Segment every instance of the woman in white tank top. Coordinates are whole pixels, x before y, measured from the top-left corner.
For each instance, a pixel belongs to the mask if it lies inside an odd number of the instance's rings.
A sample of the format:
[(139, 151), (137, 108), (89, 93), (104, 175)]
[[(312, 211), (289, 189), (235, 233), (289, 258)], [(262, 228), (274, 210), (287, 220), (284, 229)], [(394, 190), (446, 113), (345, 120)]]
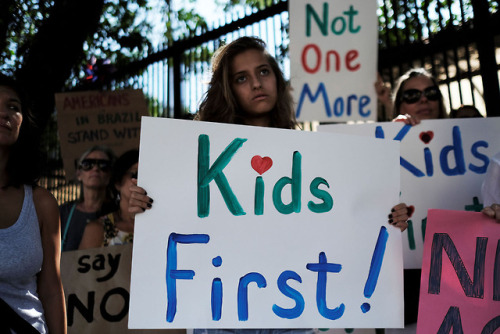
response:
[(66, 320), (64, 296), (60, 275), (60, 228), (58, 207), (55, 198), (46, 190), (36, 186), (39, 171), (37, 161), (38, 154), (37, 141), (34, 134), (32, 119), (26, 98), (20, 85), (12, 79), (0, 74), (0, 250), (0, 300), (2, 307), (12, 315), (0, 323), (0, 333), (9, 330), (19, 333), (25, 333), (32, 330), (42, 333), (66, 333)]

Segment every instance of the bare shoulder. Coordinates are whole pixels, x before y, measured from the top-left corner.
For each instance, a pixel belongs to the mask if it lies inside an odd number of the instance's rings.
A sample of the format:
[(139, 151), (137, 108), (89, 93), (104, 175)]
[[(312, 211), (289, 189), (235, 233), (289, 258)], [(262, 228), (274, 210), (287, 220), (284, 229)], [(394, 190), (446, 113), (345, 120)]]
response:
[(38, 217), (41, 223), (46, 222), (50, 222), (59, 223), (59, 211), (57, 202), (54, 196), (47, 190), (41, 187), (33, 187), (33, 199)]
[(84, 249), (101, 247), (103, 243), (104, 237), (104, 225), (100, 218), (99, 220), (90, 221), (85, 227), (84, 232), (78, 249)]
[(49, 191), (44, 188), (40, 187), (34, 187), (33, 190), (33, 197), (35, 204), (36, 205), (44, 208), (48, 207), (52, 207), (55, 205), (57, 208), (57, 202), (55, 198)]

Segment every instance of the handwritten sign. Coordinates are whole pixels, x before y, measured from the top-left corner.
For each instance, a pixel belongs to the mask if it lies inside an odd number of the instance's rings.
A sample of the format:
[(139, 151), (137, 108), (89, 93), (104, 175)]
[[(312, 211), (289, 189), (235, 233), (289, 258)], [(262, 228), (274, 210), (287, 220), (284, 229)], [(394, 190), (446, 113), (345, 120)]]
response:
[(428, 209), (433, 208), (455, 210), (478, 211), (482, 208), (481, 186), (491, 157), (500, 150), (500, 118), (488, 118), (486, 119), (453, 119), (424, 121), (415, 127), (405, 126), (401, 123), (381, 123), (346, 125), (327, 125), (318, 127), (318, 131), (355, 134), (401, 141), (400, 173), (401, 177), (401, 201), (411, 206), (410, 228), (403, 235), (405, 268), (421, 268), (423, 244), (426, 226)]
[(139, 146), (140, 120), (142, 116), (148, 115), (146, 102), (141, 90), (124, 90), (120, 91), (94, 91), (59, 93), (55, 95), (58, 120), (58, 125), (62, 156), (67, 179), (75, 176), (76, 163), (81, 154), (91, 147), (97, 145), (106, 145), (112, 149), (117, 156), (128, 150)]
[(500, 224), (480, 213), (445, 210), (429, 210), (428, 216), (427, 235), (424, 247), (417, 333), (495, 333), (500, 327)]
[[(398, 143), (359, 137), (278, 129), (143, 117), (141, 133), (139, 183), (155, 201), (153, 208), (136, 217), (131, 288), (130, 328), (307, 328), (402, 327), (402, 254), (401, 231), (387, 224), (387, 214), (397, 201), (399, 192)], [(373, 162), (381, 167), (375, 171), (370, 167)]]
[(377, 1), (353, 0), (317, 1), (290, 0), (289, 4), (290, 22), (290, 45), (291, 83), (293, 90), (294, 100), (298, 102), (296, 109), (296, 117), (302, 121), (323, 121), (338, 122), (352, 120), (376, 120), (377, 102), (374, 87), (377, 72), (378, 36)]
[[(61, 263), (61, 276), (65, 294), (67, 311), (68, 333), (82, 334), (89, 333), (144, 333), (140, 330), (128, 330), (127, 325), (128, 320), (130, 279), (132, 244), (127, 245), (66, 252), (62, 252)], [(185, 331), (169, 331), (165, 330), (160, 333), (179, 334), (185, 333)]]

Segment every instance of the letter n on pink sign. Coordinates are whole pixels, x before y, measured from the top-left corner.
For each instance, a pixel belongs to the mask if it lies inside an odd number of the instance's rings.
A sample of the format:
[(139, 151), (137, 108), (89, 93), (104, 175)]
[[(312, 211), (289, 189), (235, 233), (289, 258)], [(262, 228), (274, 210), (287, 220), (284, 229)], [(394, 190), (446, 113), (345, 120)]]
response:
[(430, 209), (428, 213), (423, 256), (419, 310), (417, 328), (417, 334), (432, 333), (493, 333), (500, 325), (500, 224), (480, 213), (472, 212)]

